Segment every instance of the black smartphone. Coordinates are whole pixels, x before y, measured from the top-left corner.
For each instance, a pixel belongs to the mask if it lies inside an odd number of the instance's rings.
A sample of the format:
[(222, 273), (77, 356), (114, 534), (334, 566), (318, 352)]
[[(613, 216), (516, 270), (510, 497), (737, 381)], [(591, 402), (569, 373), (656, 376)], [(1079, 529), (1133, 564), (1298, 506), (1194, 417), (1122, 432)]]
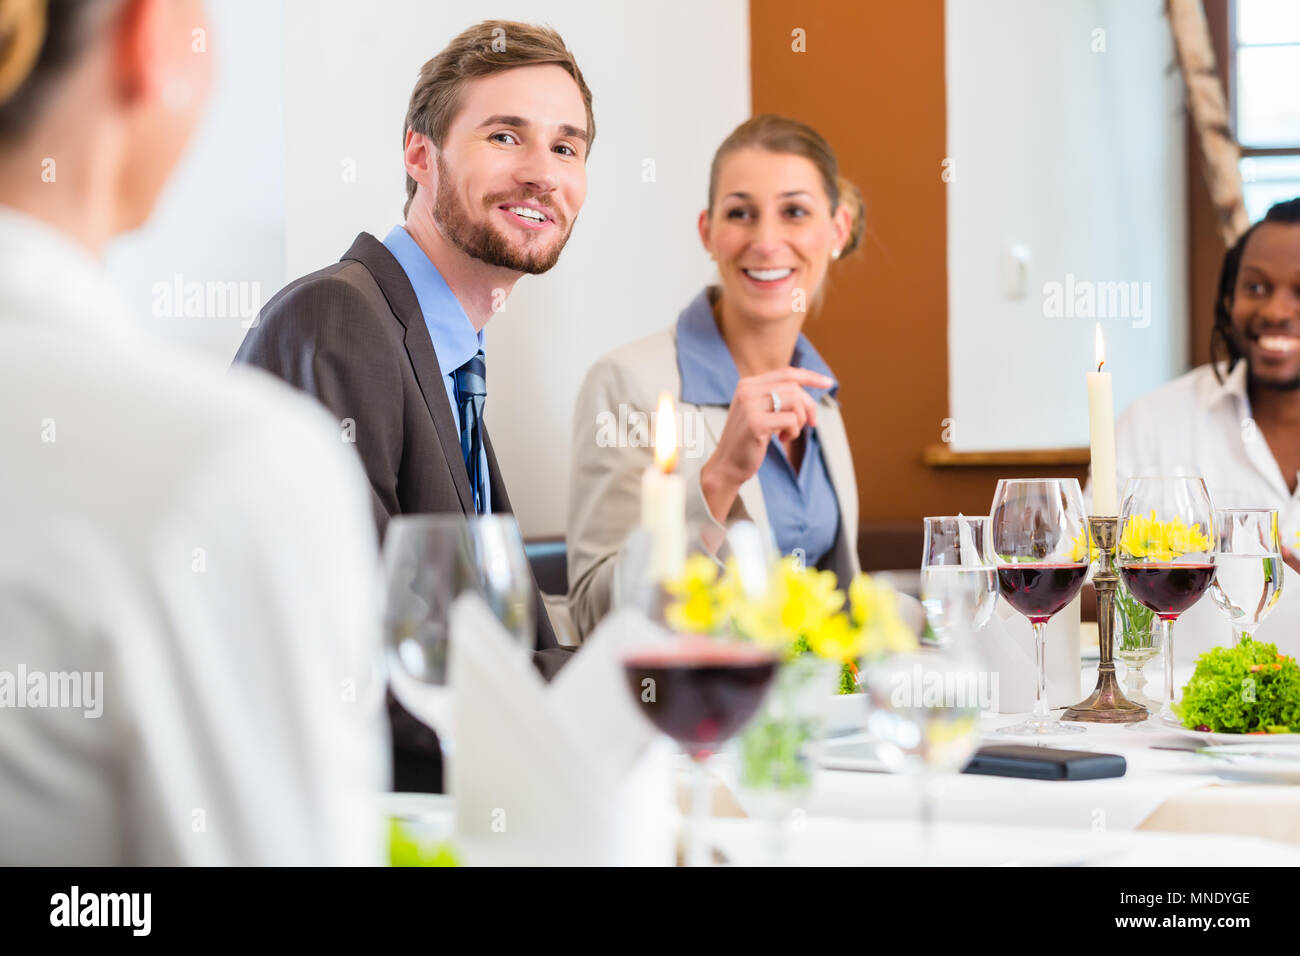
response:
[(980, 748), (962, 772), (966, 773), (1049, 780), (1077, 780), (1122, 777), (1126, 771), (1126, 759), (1121, 755), (1078, 751), (1023, 745), (993, 745)]

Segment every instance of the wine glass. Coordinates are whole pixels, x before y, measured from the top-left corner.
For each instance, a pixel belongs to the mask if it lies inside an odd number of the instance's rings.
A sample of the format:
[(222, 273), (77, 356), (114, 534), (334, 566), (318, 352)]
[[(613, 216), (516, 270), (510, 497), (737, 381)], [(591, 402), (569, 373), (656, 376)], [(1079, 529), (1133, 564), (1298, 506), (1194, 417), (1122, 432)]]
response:
[(448, 759), (454, 751), (449, 661), (450, 639), (448, 614), (455, 599), (467, 590), (478, 594), (518, 643), (521, 661), (527, 661), (535, 642), (532, 577), (516, 522), (511, 515), (466, 516), (455, 514), (398, 516), (389, 523), (383, 549), (385, 654), (391, 690), (404, 707), (437, 733), (444, 756), (444, 790), (449, 791)]
[[(610, 610), (629, 608), (639, 611), (654, 622), (663, 624), (664, 609), (671, 599), (652, 567), (656, 535), (643, 526), (636, 526), (625, 538), (616, 558), (610, 592)], [(764, 536), (752, 522), (737, 521), (724, 528), (712, 522), (686, 522), (683, 544), (682, 561), (698, 554), (712, 557), (720, 567), (729, 555), (736, 554), (743, 561), (751, 563), (757, 560), (765, 567), (775, 560), (775, 544), (770, 535)]]
[(1173, 622), (1204, 595), (1215, 575), (1216, 516), (1204, 480), (1196, 477), (1134, 477), (1127, 484), (1119, 518), (1117, 557), (1120, 575), (1131, 595), (1157, 615), (1162, 622), (1165, 663), (1165, 694), (1158, 717), (1163, 721), (1181, 724), (1172, 709), (1177, 693), (1174, 680), (1174, 647), (1172, 638)]
[(679, 633), (655, 645), (631, 651), (623, 662), (627, 685), (643, 714), (658, 730), (675, 740), (692, 761), (692, 792), (690, 822), (686, 844), (687, 866), (706, 866), (709, 854), (702, 830), (711, 804), (711, 783), (704, 764), (755, 715), (775, 677), (780, 662), (778, 654), (747, 641)]
[[(692, 787), (685, 857), (687, 866), (706, 866), (709, 852), (702, 828), (711, 813), (711, 781), (704, 765), (758, 713), (782, 663), (778, 651), (729, 634), (666, 633), (662, 641), (630, 651), (623, 660), (626, 683), (644, 716), (659, 730), (676, 741), (690, 759)], [(764, 599), (772, 585), (776, 556), (770, 541), (751, 522), (737, 522), (725, 532), (725, 540), (703, 539), (694, 533), (687, 537), (696, 541), (695, 551), (716, 560), (724, 556), (734, 562), (743, 599), (756, 603)], [(662, 622), (663, 604), (655, 608), (641, 608)]]
[(1243, 635), (1248, 636), (1271, 611), (1281, 598), (1284, 574), (1276, 509), (1232, 509), (1216, 509), (1215, 515), (1217, 536), (1215, 576), (1209, 591), (1212, 600), (1228, 617), (1233, 633), (1233, 647), (1239, 643)]
[(1075, 478), (1052, 478), (1048, 479), (1001, 479), (995, 492), (988, 529), (988, 554), (996, 563), (1000, 595), (1033, 625), (1036, 654), (1035, 702), (1031, 718), (1016, 725), (998, 729), (1000, 734), (1041, 736), (1083, 733), (1084, 728), (1050, 718), (1047, 704), (1045, 647), (1046, 623), (1079, 594), (1089, 569), (1089, 537), (1081, 491)]
[(998, 587), (996, 567), (987, 557), (987, 516), (958, 516), (924, 517), (924, 540), (921, 573), (921, 601), (930, 626), (940, 644), (948, 640), (954, 627), (964, 627), (977, 631), (987, 624), (996, 606)]
[(981, 710), (996, 707), (989, 672), (976, 648), (972, 624), (958, 620), (948, 630), (948, 639), (942, 644), (873, 661), (864, 666), (861, 679), (867, 699), (869, 732), (876, 741), (876, 754), (891, 771), (908, 774), (916, 781), (925, 855), (931, 853), (934, 814), (933, 799), (934, 784), (939, 774), (960, 772), (978, 748)]

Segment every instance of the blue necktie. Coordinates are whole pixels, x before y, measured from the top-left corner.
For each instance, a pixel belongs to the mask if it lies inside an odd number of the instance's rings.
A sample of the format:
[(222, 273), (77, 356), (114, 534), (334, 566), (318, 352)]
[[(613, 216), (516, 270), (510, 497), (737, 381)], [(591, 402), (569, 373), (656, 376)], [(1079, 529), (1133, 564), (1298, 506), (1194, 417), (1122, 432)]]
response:
[(484, 478), (481, 465), (483, 458), (483, 439), (482, 420), (486, 394), (485, 353), (481, 348), (476, 355), (455, 371), (454, 378), (460, 417), (460, 444), (473, 493), (476, 513), (484, 514), (486, 501)]

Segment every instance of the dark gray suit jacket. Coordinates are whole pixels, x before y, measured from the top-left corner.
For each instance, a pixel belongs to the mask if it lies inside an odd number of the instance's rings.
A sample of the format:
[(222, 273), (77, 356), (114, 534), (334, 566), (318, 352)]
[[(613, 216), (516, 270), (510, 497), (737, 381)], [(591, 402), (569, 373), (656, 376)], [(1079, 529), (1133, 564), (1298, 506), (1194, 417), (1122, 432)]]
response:
[[(369, 233), (361, 233), (338, 263), (291, 282), (266, 304), (238, 351), (235, 361), (260, 367), (318, 398), (342, 424), (350, 424), (371, 486), (371, 501), (380, 538), (394, 515), (453, 512), (474, 514), (473, 495), (436, 353), (414, 291), (402, 267), (382, 243)], [(397, 789), (440, 789), (440, 758), (434, 735), (389, 697), (389, 709), (393, 724), (395, 777)], [(549, 678), (571, 656), (557, 642), (534, 581), (537, 665)], [(493, 513), (509, 513), (512, 509), (486, 428), (484, 432)]]

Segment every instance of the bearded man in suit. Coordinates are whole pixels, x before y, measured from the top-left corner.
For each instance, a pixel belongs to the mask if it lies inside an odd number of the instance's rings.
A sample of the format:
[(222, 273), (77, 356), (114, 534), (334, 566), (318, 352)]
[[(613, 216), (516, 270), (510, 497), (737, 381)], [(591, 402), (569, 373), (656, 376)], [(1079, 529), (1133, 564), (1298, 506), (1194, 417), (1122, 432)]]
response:
[[(292, 282), (267, 304), (239, 350), (235, 361), (256, 365), (313, 395), (350, 429), (369, 479), (372, 507), (380, 537), (393, 515), (430, 513), (510, 513), (510, 502), (483, 420), (487, 378), (483, 328), (522, 275), (546, 273), (557, 262), (586, 196), (586, 161), (595, 132), (590, 90), (560, 35), (547, 28), (507, 21), (487, 21), (466, 29), (420, 70), (403, 128), (407, 195), (404, 224), (393, 227), (382, 241), (363, 231), (339, 262)], [(441, 788), (441, 764), (436, 737), (390, 697), (396, 789), (436, 790)], [(535, 661), (544, 674), (552, 675), (569, 655), (558, 643), (534, 583), (537, 628)]]

